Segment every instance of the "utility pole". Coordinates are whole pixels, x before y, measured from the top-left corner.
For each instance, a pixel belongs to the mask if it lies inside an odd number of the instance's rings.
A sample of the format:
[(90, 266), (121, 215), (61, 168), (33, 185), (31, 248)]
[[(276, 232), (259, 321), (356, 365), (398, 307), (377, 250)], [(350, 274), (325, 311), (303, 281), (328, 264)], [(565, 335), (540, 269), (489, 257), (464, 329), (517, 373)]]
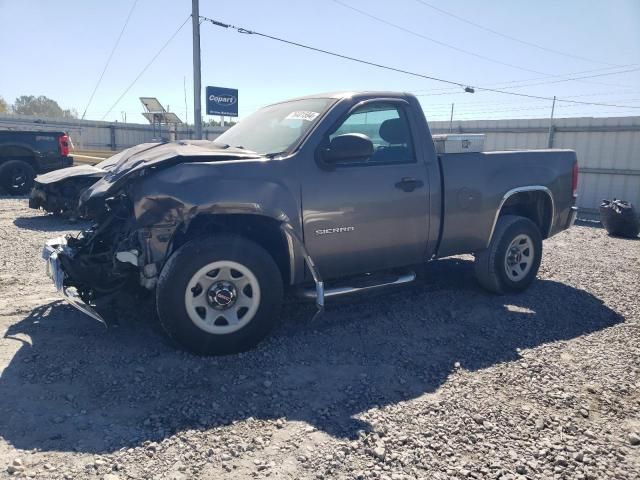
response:
[(202, 125), (201, 102), (201, 66), (200, 41), (199, 0), (192, 0), (192, 19), (193, 41), (193, 71), (194, 93), (194, 121), (195, 139), (202, 139)]
[(452, 133), (452, 125), (454, 110), (454, 103), (452, 103), (451, 108), (451, 112), (449, 128), (449, 133)]
[(548, 148), (552, 148), (553, 146), (553, 139), (554, 129), (553, 124), (554, 112), (556, 100), (556, 96), (554, 96), (553, 99), (552, 108), (550, 118), (548, 136)]
[(183, 76), (183, 86), (184, 94), (185, 114), (185, 123), (188, 130), (188, 104), (187, 100), (186, 81), (186, 76)]

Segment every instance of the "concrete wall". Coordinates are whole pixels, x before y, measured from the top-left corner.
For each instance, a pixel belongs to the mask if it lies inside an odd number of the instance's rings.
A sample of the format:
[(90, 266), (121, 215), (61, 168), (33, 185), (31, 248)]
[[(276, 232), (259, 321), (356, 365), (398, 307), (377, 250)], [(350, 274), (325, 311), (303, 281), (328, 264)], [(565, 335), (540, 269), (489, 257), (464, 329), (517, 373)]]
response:
[[(152, 125), (68, 119), (51, 119), (18, 115), (0, 115), (0, 129), (13, 128), (27, 130), (42, 130), (49, 129), (65, 131), (69, 134), (76, 149), (93, 151), (118, 151), (141, 143), (148, 142), (155, 138), (164, 137), (169, 138), (169, 131), (165, 125), (161, 131), (154, 132)], [(188, 128), (182, 125), (175, 130), (171, 128), (172, 138), (183, 139), (192, 137), (193, 133), (192, 127)], [(211, 127), (203, 129), (203, 137), (212, 140), (221, 134), (227, 128), (215, 127)]]

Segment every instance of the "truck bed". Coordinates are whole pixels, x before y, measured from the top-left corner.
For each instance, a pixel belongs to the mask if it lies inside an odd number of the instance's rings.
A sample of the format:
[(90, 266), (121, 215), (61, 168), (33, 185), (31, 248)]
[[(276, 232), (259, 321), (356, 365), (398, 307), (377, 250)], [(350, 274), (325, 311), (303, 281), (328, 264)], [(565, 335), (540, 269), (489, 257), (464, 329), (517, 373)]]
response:
[(571, 186), (573, 165), (576, 161), (576, 154), (573, 150), (547, 149), (543, 150), (500, 151), (438, 155), (444, 183), (442, 231), (438, 257), (485, 249), (490, 239), (495, 218), (505, 195), (513, 189), (525, 186), (537, 186), (547, 188), (551, 194), (555, 219), (548, 232), (542, 232), (545, 237), (553, 235), (563, 228), (569, 220), (573, 203)]

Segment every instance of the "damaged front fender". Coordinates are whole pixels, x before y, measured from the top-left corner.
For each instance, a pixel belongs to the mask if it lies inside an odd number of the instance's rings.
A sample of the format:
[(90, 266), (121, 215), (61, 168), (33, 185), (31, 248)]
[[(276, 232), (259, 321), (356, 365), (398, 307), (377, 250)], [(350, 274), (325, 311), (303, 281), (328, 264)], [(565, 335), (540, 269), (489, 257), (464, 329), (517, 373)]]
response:
[[(254, 216), (299, 228), (301, 223), (297, 206), (298, 202), (292, 186), (281, 179), (286, 177), (275, 164), (268, 167), (261, 161), (210, 163), (182, 163), (137, 180), (135, 189), (131, 190), (136, 227), (143, 233), (146, 263), (153, 263), (159, 271), (174, 248), (176, 237), (187, 235), (193, 224), (202, 219), (225, 216), (241, 216), (248, 221)], [(291, 281), (301, 277), (303, 269), (301, 252), (291, 252), (290, 257)]]

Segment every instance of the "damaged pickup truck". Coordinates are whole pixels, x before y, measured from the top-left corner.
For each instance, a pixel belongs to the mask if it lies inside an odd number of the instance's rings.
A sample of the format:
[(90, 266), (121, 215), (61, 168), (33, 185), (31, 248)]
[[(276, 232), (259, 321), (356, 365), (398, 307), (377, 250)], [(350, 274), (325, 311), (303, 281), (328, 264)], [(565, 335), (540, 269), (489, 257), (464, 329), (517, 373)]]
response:
[(436, 137), (435, 143), (418, 100), (410, 94), (385, 92), (349, 92), (305, 97), (268, 106), (251, 115), (213, 141), (183, 141), (156, 145), (122, 156), (108, 172), (81, 195), (78, 207), (84, 217), (95, 219), (93, 226), (77, 235), (48, 241), (43, 252), (51, 278), (71, 303), (101, 321), (101, 301), (135, 285), (154, 292), (159, 319), (166, 332), (184, 348), (200, 354), (225, 354), (246, 350), (264, 338), (278, 318), (286, 289), (316, 302), (319, 314), (329, 298), (412, 282), (416, 265), (438, 258), (473, 252), (477, 279), (487, 290), (498, 293), (523, 291), (535, 278), (542, 258), (542, 240), (572, 226), (576, 216), (577, 163), (573, 150), (481, 152), (476, 137)]

